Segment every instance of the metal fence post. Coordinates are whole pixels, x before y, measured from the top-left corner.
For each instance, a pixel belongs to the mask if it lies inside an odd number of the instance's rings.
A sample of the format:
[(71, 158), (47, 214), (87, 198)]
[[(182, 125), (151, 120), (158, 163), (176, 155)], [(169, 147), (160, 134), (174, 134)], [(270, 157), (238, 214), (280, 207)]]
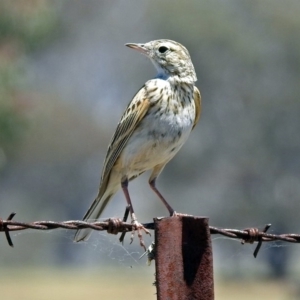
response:
[(208, 218), (204, 218), (184, 215), (177, 215), (179, 216), (159, 219), (154, 219), (155, 227), (155, 256), (156, 274), (157, 300), (214, 300), (213, 263), (212, 252)]

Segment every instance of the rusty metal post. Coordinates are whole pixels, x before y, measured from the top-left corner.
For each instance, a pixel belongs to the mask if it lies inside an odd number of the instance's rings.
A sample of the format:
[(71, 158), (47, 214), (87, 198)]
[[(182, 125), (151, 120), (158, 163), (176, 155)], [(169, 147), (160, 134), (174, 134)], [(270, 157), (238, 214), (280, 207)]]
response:
[(155, 256), (156, 274), (157, 300), (214, 300), (213, 263), (212, 252), (208, 218), (204, 218), (184, 215), (177, 215), (179, 216), (159, 219), (154, 219), (155, 227)]

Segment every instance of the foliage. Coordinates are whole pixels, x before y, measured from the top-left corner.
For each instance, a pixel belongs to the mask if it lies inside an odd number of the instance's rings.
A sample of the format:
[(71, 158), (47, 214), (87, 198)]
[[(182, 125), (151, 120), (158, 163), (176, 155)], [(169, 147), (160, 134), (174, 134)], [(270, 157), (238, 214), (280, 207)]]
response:
[(57, 15), (54, 4), (51, 1), (36, 0), (25, 1), (1, 1), (0, 6), (0, 40), (15, 40), (18, 46), (30, 51), (45, 44), (52, 39), (52, 35), (57, 27)]
[[(22, 60), (25, 52), (31, 52), (45, 45), (51, 39), (53, 31), (57, 26), (54, 7), (49, 1), (1, 1), (0, 4), (0, 152), (6, 156), (13, 154), (16, 145), (21, 139), (27, 128), (26, 113), (26, 104), (24, 100), (26, 92), (26, 86)], [(1, 158), (0, 160), (0, 168), (1, 166)]]

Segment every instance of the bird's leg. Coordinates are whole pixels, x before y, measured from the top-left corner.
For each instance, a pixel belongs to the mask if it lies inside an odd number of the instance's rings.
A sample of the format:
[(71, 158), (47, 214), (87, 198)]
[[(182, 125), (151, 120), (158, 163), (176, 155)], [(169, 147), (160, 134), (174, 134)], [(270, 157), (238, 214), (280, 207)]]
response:
[(142, 231), (143, 231), (147, 234), (151, 235), (149, 231), (140, 223), (138, 222), (136, 217), (134, 211), (130, 197), (128, 189), (128, 178), (126, 177), (121, 183), (122, 189), (124, 193), (127, 203), (130, 208), (130, 212), (133, 226), (133, 230), (131, 236), (131, 244), (132, 242), (134, 237), (135, 231), (137, 231), (140, 242), (140, 244), (145, 250), (146, 252), (146, 248), (142, 237)]
[(156, 177), (152, 179), (150, 176), (149, 184), (152, 189), (158, 196), (161, 200), (168, 210), (170, 214), (170, 216), (174, 216), (176, 214), (175, 210), (171, 207), (162, 195), (158, 190), (156, 187), (155, 182), (156, 184)]

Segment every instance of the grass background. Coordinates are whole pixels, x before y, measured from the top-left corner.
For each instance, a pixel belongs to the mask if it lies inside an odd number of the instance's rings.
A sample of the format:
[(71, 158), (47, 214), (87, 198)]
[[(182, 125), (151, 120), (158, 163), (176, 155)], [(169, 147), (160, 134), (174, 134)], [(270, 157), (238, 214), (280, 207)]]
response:
[[(156, 299), (156, 290), (152, 283), (154, 282), (153, 267), (145, 267), (143, 273), (139, 267), (122, 269), (101, 269), (90, 271), (75, 269), (12, 269), (2, 270), (0, 284), (1, 298), (5, 300), (43, 300), (64, 299), (68, 300), (97, 299), (128, 299), (133, 300), (138, 299), (151, 300)], [(290, 299), (299, 299), (296, 295), (296, 290), (288, 283), (280, 281), (267, 281), (263, 280), (237, 281), (224, 280), (217, 278), (215, 281), (215, 299), (224, 300), (231, 300), (240, 299), (244, 300), (263, 299), (281, 300)]]

